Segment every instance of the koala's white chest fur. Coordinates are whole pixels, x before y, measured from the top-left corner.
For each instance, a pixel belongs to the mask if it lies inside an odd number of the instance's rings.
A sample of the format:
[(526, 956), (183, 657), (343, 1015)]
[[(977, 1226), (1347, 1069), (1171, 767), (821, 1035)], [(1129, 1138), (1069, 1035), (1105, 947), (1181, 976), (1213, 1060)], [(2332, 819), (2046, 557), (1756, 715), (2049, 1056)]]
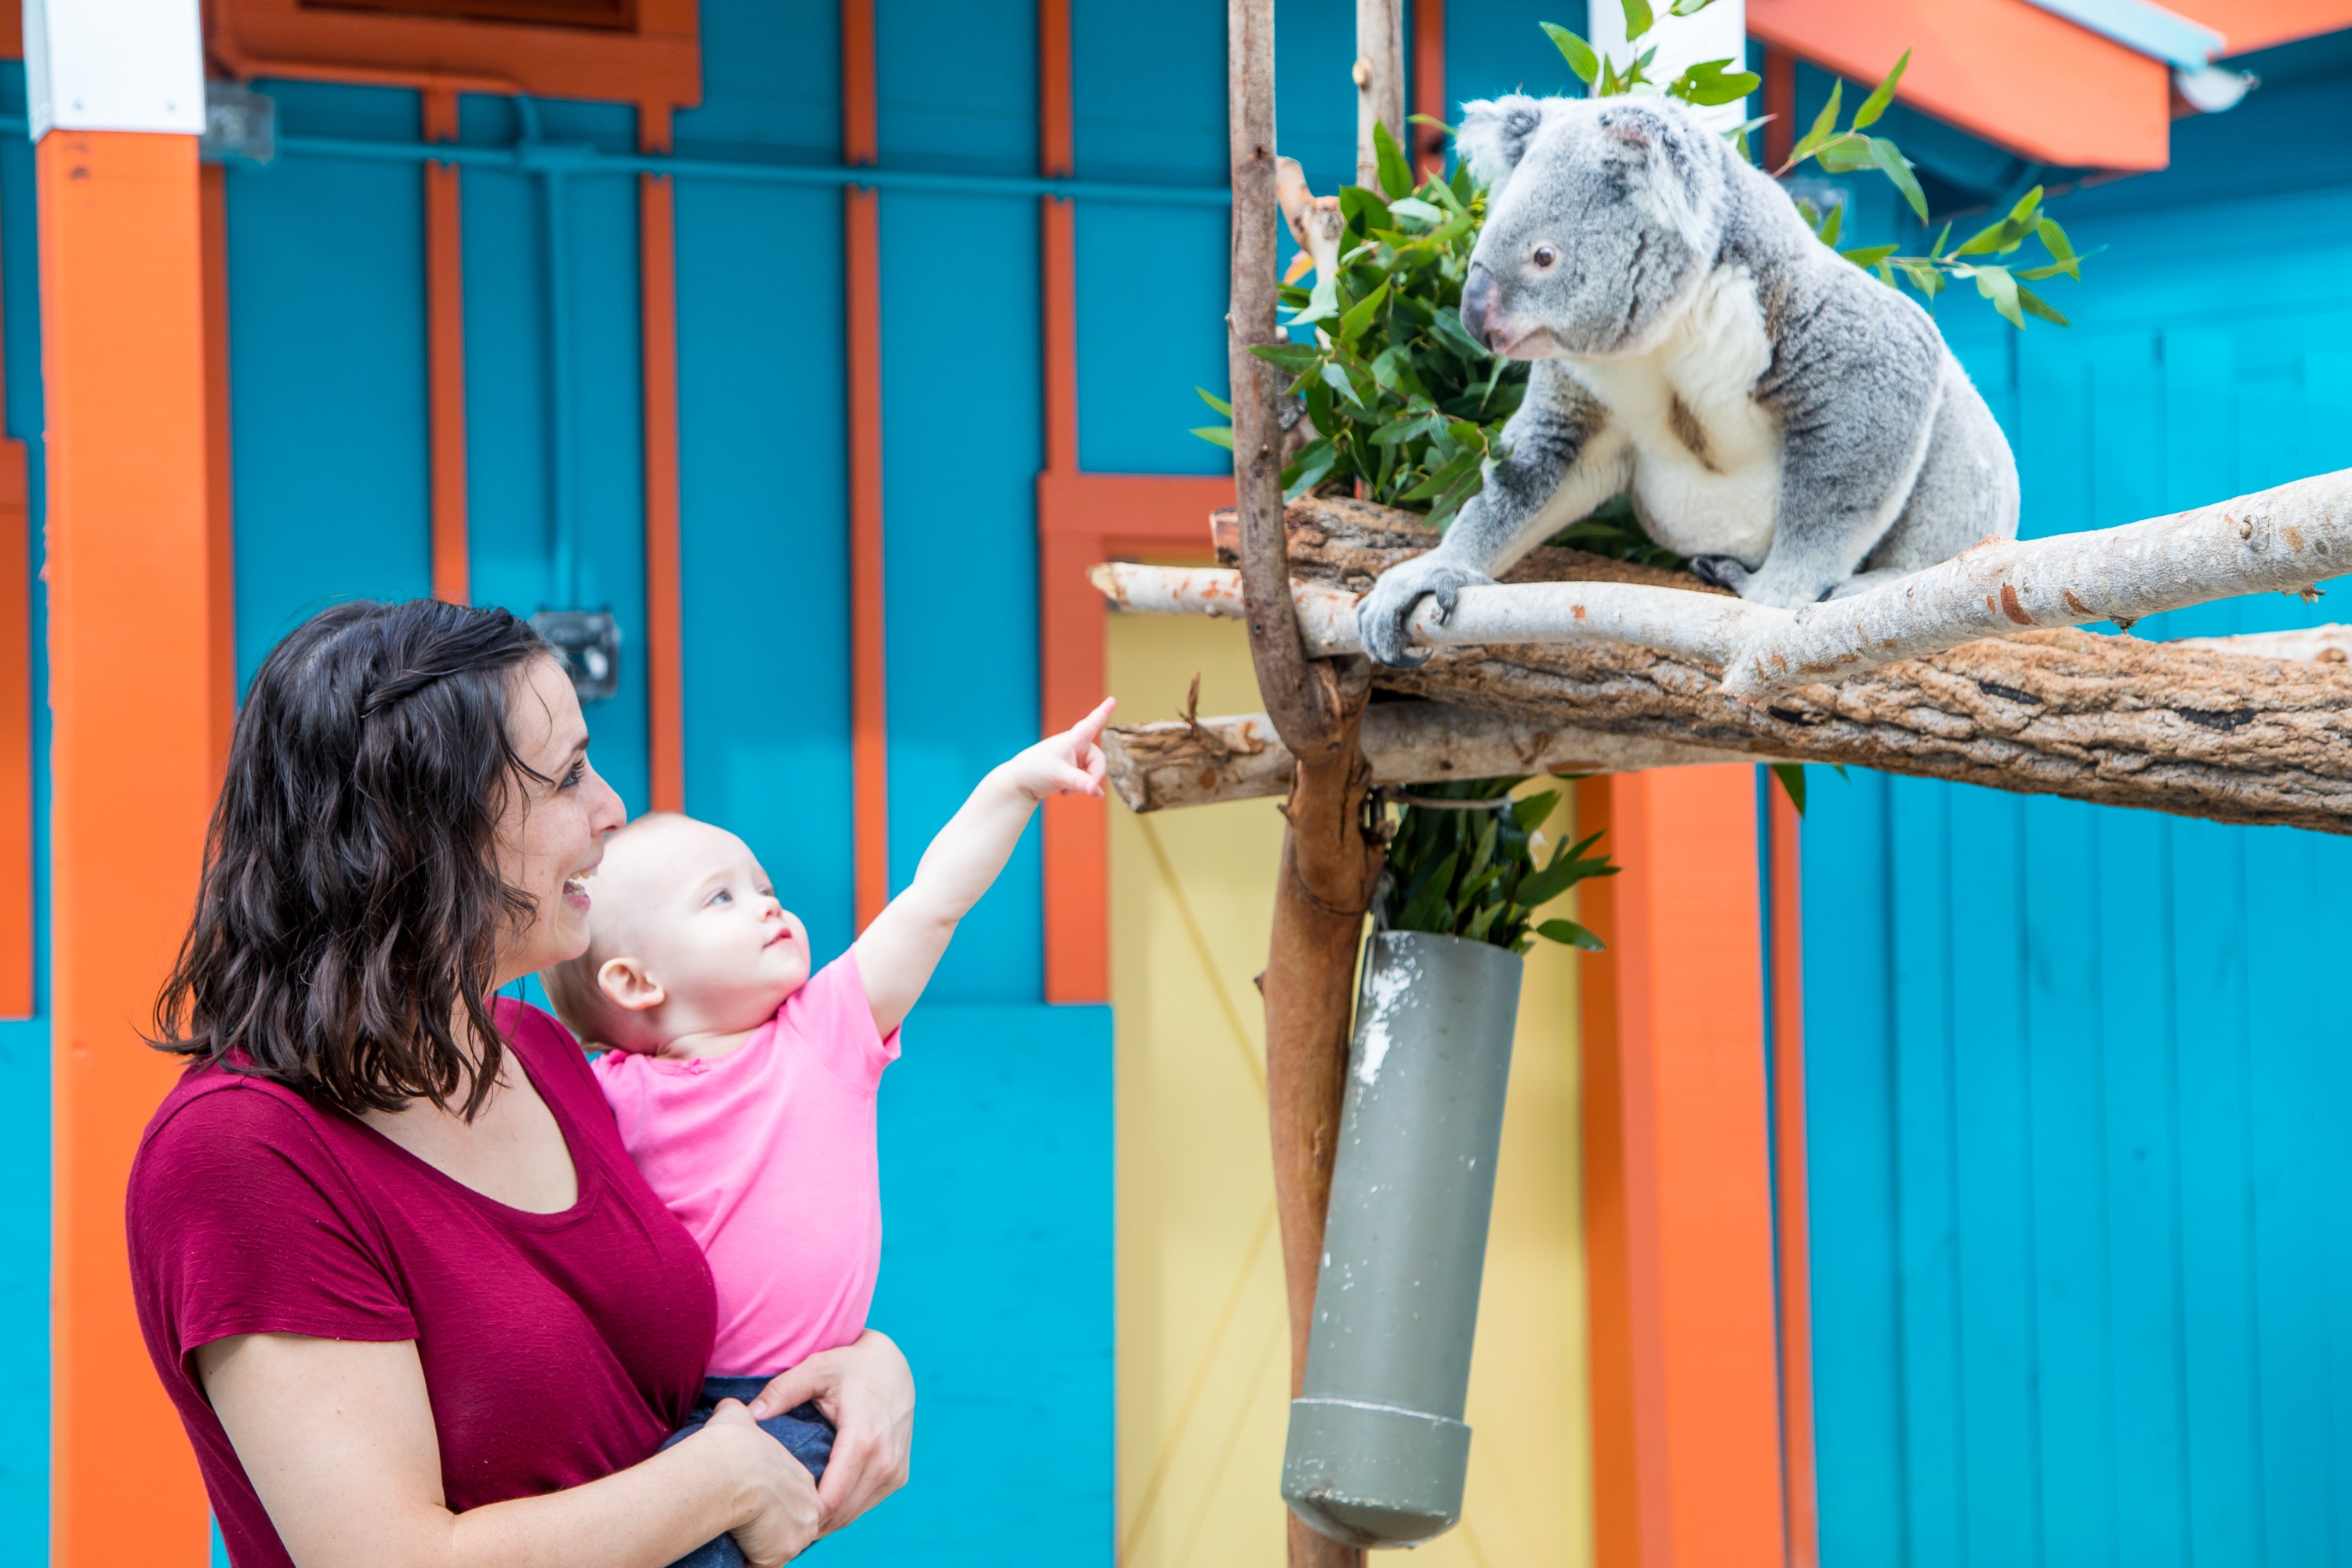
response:
[(1781, 436), (1777, 419), (1752, 396), (1752, 389), (1770, 362), (1771, 348), (1753, 279), (1745, 268), (1726, 265), (1703, 279), (1688, 306), (1654, 345), (1632, 354), (1564, 360), (1565, 366), (1610, 410), (1610, 435), (1623, 444), (1633, 500), (1647, 528), (1660, 542), (1682, 554), (1729, 554), (1753, 569), (1765, 559), (1773, 534), (1780, 475)]

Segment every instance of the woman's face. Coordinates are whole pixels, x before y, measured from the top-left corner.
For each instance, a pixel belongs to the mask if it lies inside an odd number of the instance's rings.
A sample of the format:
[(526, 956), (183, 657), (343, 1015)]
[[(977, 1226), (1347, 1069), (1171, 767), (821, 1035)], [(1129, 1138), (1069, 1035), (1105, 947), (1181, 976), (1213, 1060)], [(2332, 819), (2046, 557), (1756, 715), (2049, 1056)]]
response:
[(517, 675), (508, 714), (509, 742), (521, 760), (548, 782), (528, 777), (510, 781), (498, 831), (498, 869), (505, 882), (527, 894), (536, 907), (526, 926), (511, 933), (499, 946), (497, 984), (501, 985), (577, 955), (588, 946), (590, 899), (582, 883), (602, 858), (604, 837), (623, 826), (626, 816), (621, 800), (587, 762), (588, 729), (571, 682), (552, 658), (535, 658)]

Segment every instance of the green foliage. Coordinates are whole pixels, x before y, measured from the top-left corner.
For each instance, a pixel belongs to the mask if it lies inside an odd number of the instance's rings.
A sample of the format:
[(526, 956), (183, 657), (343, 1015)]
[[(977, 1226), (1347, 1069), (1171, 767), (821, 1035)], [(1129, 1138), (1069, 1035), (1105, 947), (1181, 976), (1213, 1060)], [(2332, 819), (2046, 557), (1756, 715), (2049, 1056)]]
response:
[[(1376, 132), (1382, 191), (1347, 186), (1339, 195), (1345, 225), (1336, 272), (1309, 288), (1285, 286), (1281, 300), (1297, 312), (1288, 325), (1315, 327), (1315, 342), (1258, 346), (1252, 351), (1288, 372), (1315, 433), (1282, 475), (1287, 500), (1324, 488), (1351, 489), (1360, 481), (1369, 500), (1427, 513), (1442, 528), (1483, 485), (1484, 463), (1499, 453), (1499, 432), (1524, 395), (1528, 366), (1489, 353), (1462, 327), (1459, 311), (1462, 287), (1485, 202), (1466, 171), (1412, 185), (1402, 151), (1381, 127)], [(1213, 427), (1194, 433), (1226, 445), (1231, 431)]]
[(1560, 792), (1550, 789), (1514, 801), (1507, 797), (1525, 778), (1508, 777), (1417, 785), (1412, 795), (1422, 800), (1495, 803), (1492, 806), (1468, 809), (1404, 803), (1389, 847), (1390, 876), (1383, 883), (1381, 917), (1390, 930), (1435, 932), (1525, 952), (1538, 938), (1599, 952), (1601, 940), (1578, 922), (1559, 917), (1530, 924), (1537, 910), (1585, 879), (1617, 874), (1606, 857), (1587, 854), (1601, 835), (1596, 833), (1572, 845), (1559, 840), (1538, 864), (1537, 829), (1558, 804)]

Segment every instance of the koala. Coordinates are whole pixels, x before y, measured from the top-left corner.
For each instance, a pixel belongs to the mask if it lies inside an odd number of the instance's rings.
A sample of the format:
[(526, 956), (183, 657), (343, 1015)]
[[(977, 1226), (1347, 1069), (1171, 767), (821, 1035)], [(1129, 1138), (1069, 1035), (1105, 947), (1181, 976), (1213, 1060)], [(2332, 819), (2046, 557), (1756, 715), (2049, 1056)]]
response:
[(2003, 435), (1925, 310), (1819, 241), (1783, 190), (1675, 100), (1650, 96), (1586, 100), (1514, 97), (1465, 103), (1456, 148), (1489, 189), (1486, 222), (1473, 251), (1460, 312), (1468, 333), (1494, 351), (1532, 362), (1528, 389), (1475, 496), (1432, 552), (1399, 564), (1377, 580), (1357, 611), (1365, 648), (1388, 666), (1413, 665), (1404, 624), (1424, 595), (1450, 616), (1461, 586), (1486, 583), (1553, 532), (1623, 490), (1643, 529), (1706, 580), (1758, 602), (1793, 608), (1946, 561), (1987, 536), (2013, 537), (2020, 510), (2016, 466)]

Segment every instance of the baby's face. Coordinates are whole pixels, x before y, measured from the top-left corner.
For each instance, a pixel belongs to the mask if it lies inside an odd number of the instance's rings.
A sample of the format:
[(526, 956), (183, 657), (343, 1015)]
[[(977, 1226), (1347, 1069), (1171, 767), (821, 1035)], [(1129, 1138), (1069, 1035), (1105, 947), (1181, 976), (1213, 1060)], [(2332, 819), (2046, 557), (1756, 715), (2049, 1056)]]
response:
[(769, 878), (744, 841), (722, 829), (687, 818), (657, 818), (615, 837), (593, 881), (594, 921), (613, 924), (598, 932), (597, 949), (603, 955), (633, 957), (666, 995), (657, 1014), (662, 1037), (751, 1029), (764, 1022), (809, 976), (811, 961), (804, 926), (777, 900)]

